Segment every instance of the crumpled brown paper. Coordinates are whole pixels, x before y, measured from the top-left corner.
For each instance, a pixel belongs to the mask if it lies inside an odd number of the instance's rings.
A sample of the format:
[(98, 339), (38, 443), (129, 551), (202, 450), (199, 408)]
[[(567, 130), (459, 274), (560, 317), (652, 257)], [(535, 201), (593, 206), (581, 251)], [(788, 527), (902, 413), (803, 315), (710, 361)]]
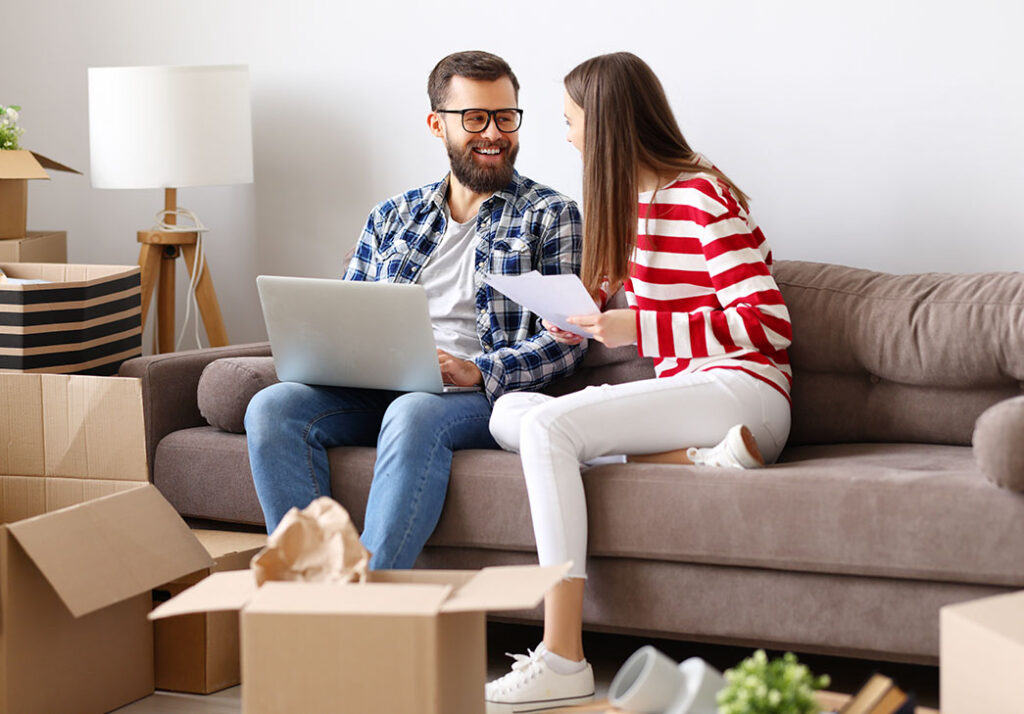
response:
[(347, 511), (335, 501), (327, 497), (320, 497), (303, 510), (294, 507), (287, 512), (268, 540), (266, 548), (254, 556), (250, 564), (258, 585), (268, 581), (365, 582), (371, 554), (362, 544)]

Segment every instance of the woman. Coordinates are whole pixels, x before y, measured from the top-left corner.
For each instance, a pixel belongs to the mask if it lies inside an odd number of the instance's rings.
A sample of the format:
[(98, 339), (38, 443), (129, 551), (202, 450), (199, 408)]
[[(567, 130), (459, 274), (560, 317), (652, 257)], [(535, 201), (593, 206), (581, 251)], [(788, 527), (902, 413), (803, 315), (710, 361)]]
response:
[[(668, 458), (683, 463), (751, 468), (776, 460), (789, 433), (791, 371), (785, 350), (792, 338), (788, 313), (770, 272), (771, 254), (762, 234), (747, 214), (747, 198), (730, 179), (690, 148), (678, 127), (660, 82), (645, 62), (628, 52), (590, 58), (565, 77), (565, 109), (569, 141), (582, 153), (584, 206), (583, 283), (603, 301), (623, 286), (629, 307), (569, 319), (608, 347), (637, 343), (639, 356), (654, 358), (656, 379), (590, 388), (558, 398), (529, 393), (510, 393), (498, 399), (491, 420), (491, 432), (504, 448), (521, 451), (540, 563), (544, 566), (573, 561), (567, 578), (546, 596), (544, 640), (537, 650), (517, 657), (512, 672), (486, 686), (489, 711), (534, 711), (585, 702), (593, 696), (593, 674), (582, 653), (582, 620), (587, 538), (586, 509), (580, 463), (612, 454), (646, 455), (672, 451)], [(572, 343), (579, 337), (546, 324), (556, 339)]]

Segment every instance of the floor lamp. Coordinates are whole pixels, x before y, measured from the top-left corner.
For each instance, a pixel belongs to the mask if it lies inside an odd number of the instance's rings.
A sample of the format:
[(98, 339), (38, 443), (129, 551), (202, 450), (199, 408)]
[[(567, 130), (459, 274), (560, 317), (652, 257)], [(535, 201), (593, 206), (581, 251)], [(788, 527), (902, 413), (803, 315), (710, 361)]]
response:
[[(244, 65), (218, 66), (110, 67), (88, 69), (91, 182), (95, 188), (164, 188), (164, 206), (153, 229), (138, 232), (142, 290), (142, 322), (144, 326), (153, 292), (157, 290), (158, 352), (174, 351), (175, 260), (183, 255), (190, 277), (190, 286), (211, 347), (229, 343), (209, 270), (203, 258), (202, 233), (205, 229), (195, 216), (177, 205), (177, 188), (253, 182), (252, 142), (248, 68)], [(194, 221), (192, 226), (178, 224), (178, 217), (184, 215)]]

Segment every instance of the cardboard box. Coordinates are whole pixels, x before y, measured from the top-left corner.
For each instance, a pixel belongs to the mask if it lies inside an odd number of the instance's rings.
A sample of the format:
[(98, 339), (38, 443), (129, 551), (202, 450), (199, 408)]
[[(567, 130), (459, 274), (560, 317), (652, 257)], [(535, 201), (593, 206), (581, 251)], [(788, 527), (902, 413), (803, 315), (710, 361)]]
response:
[(140, 268), (136, 266), (85, 265), (41, 263), (0, 263), (0, 267), (9, 278), (50, 281), (42, 284), (14, 284), (0, 281), (0, 371), (11, 371), (114, 375), (123, 361), (142, 354), (142, 344)]
[(1024, 679), (1020, 677), (1024, 664), (1024, 591), (942, 607), (940, 611), (940, 710), (945, 714), (1016, 714), (1021, 711), (1024, 700)]
[(0, 239), (0, 263), (11, 262), (62, 263), (67, 262), (66, 231), (29, 231), (24, 238)]
[(129, 379), (52, 375), (0, 374), (0, 554), (0, 714), (104, 713), (153, 692), (152, 626), (146, 619), (154, 586), (211, 564), (211, 559), (167, 501), (148, 483), (140, 381)]
[(45, 169), (55, 170), (79, 174), (80, 172), (34, 152), (23, 150), (2, 150), (0, 154), (0, 239), (26, 237), (28, 180), (50, 179)]
[[(155, 660), (155, 685), (157, 689), (208, 694), (240, 683), (239, 617), (234, 612), (212, 612), (173, 617), (156, 621), (154, 625)], [(164, 602), (214, 572), (247, 569), (252, 557), (266, 545), (266, 534), (204, 530), (193, 530), (193, 534), (214, 560), (214, 565), (178, 579), (154, 591), (154, 601)]]
[(257, 589), (251, 570), (214, 574), (152, 612), (153, 619), (188, 613), (229, 610), (241, 610), (242, 652), (242, 708), (244, 714), (280, 714), (296, 712), (356, 712), (363, 714), (409, 712), (420, 714), (483, 714), (486, 674), (485, 611), (529, 609), (568, 572), (568, 564), (554, 567), (527, 566), (487, 568), (480, 571), (373, 571), (370, 583), (330, 584), (295, 582), (269, 582)]

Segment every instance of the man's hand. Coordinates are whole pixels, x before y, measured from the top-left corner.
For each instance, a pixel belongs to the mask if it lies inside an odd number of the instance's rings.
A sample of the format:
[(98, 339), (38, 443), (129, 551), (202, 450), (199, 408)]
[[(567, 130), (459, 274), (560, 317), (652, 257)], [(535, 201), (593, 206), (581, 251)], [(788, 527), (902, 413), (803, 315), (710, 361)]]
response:
[(443, 382), (451, 385), (467, 387), (483, 384), (483, 377), (481, 372), (474, 362), (457, 358), (441, 349), (437, 349), (438, 360)]
[(585, 338), (572, 332), (561, 329), (555, 325), (545, 320), (542, 320), (542, 325), (549, 333), (554, 340), (562, 344), (571, 345), (576, 345), (581, 343)]
[(588, 315), (567, 317), (567, 321), (582, 328), (591, 333), (592, 337), (608, 347), (612, 348), (635, 343), (637, 338), (636, 321), (636, 312), (631, 309), (615, 309)]

